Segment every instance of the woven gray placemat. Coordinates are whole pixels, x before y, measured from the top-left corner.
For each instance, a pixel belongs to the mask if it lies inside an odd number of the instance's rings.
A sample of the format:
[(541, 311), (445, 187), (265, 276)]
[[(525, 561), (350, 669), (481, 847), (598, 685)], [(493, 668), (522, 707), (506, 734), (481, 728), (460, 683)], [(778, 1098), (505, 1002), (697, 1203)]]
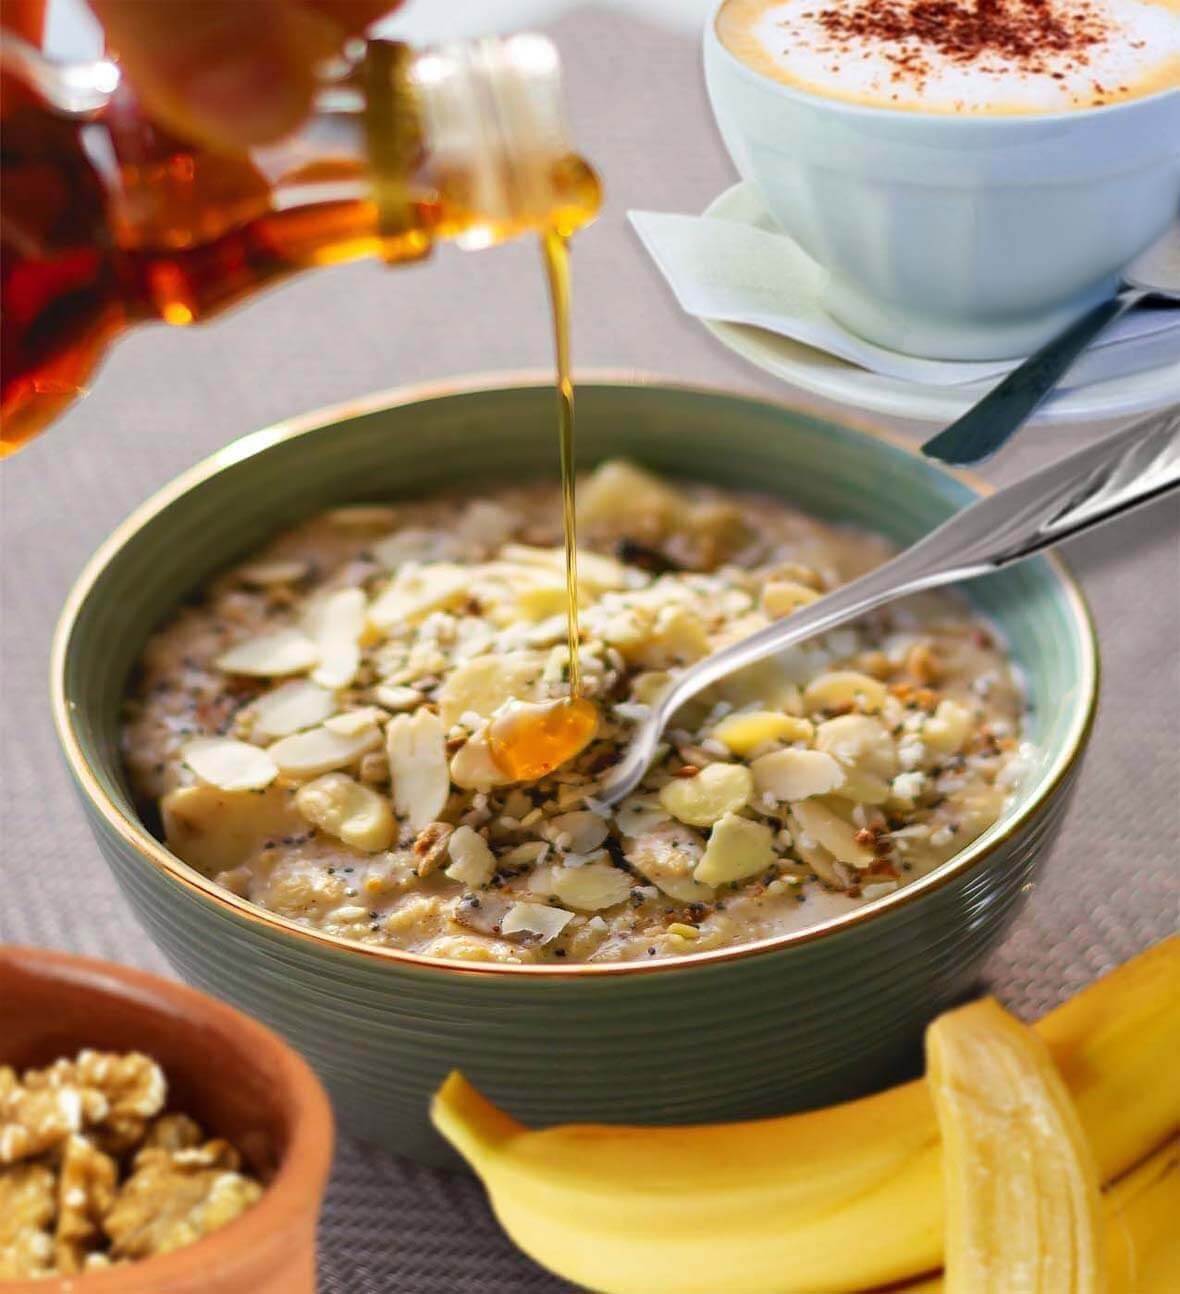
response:
[[(147, 329), (120, 344), (88, 397), (42, 440), (0, 469), (0, 941), (60, 947), (168, 972), (163, 960), (136, 925), (93, 845), (62, 768), (48, 712), (44, 675), (52, 626), (70, 582), (99, 540), (144, 496), (201, 455), (270, 421), (371, 390), (456, 373), (544, 364), (550, 355), (542, 280), (534, 248), (515, 246), (475, 257), (443, 252), (432, 265), (389, 273), (371, 265), (315, 274), (213, 325), (191, 331)], [(1075, 801), (1024, 914), (987, 968), (988, 984), (1019, 1012), (1034, 1016), (1178, 925), (1177, 842), (1180, 837), (1180, 662), (1180, 518), (1158, 508), (1073, 546), (1069, 557), (1094, 605), (1105, 658), (1104, 700)], [(705, 106), (694, 42), (614, 16), (585, 12), (554, 28), (568, 63), (577, 136), (606, 175), (608, 202), (603, 218), (576, 244), (575, 354), (580, 365), (615, 365), (746, 389), (825, 408), (756, 376), (679, 313), (623, 223), (628, 206), (697, 212), (733, 178)], [(521, 1257), (500, 1234), (474, 1181), (422, 1169), (343, 1137), (321, 1225), (321, 1283), (324, 1294), (547, 1294), (568, 1288)], [(1097, 432), (1065, 428), (1028, 434), (1005, 456), (993, 478), (1010, 479)]]

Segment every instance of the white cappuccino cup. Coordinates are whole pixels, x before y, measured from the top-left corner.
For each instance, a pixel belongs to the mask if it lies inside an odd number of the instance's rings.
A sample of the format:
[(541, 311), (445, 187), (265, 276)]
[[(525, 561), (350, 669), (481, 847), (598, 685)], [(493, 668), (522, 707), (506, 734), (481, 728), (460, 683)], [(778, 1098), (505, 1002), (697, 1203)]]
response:
[[(1165, 63), (1162, 87), (1100, 103), (1063, 106), (1031, 75), (1022, 101), (1016, 76), (1012, 95), (998, 95), (995, 80), (974, 89), (997, 100), (956, 108), (963, 77), (939, 80), (937, 67), (890, 104), (860, 65), (870, 61), (860, 48), (845, 45), (846, 77), (837, 56), (812, 61), (822, 79), (809, 85), (802, 27), (782, 69), (765, 50), (739, 57), (718, 35), (717, 14), (733, 0), (722, 0), (705, 26), (704, 59), (708, 93), (724, 142), (741, 176), (756, 186), (778, 224), (828, 273), (823, 304), (846, 327), (881, 346), (933, 358), (988, 359), (1022, 356), (1048, 340), (1083, 309), (1114, 292), (1122, 269), (1161, 234), (1180, 212), (1180, 62), (1172, 85), (1172, 63)], [(802, 6), (807, 20), (824, 10), (824, 0)], [(1180, 16), (1169, 0), (1159, 0), (1164, 15)], [(835, 0), (848, 10), (858, 0)]]

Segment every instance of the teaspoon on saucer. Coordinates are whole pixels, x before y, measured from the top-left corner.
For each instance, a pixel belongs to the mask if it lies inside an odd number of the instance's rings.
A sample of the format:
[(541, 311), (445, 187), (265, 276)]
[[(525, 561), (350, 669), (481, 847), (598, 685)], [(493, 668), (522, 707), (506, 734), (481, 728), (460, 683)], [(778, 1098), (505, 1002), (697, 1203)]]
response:
[(607, 804), (615, 804), (639, 785), (657, 750), (664, 729), (678, 709), (693, 696), (731, 674), (903, 596), (996, 571), (1180, 488), (1180, 411), (1180, 407), (1144, 419), (969, 506), (885, 564), (743, 640), (705, 658), (682, 674), (637, 724), (623, 758), (608, 774), (597, 798)]
[(1118, 293), (1093, 307), (1060, 334), (1023, 362), (960, 418), (921, 446), (924, 455), (959, 467), (980, 463), (998, 451), (1050, 394), (1077, 358), (1117, 319), (1148, 300), (1180, 304), (1180, 224), (1173, 224), (1165, 235), (1133, 261), (1124, 272)]

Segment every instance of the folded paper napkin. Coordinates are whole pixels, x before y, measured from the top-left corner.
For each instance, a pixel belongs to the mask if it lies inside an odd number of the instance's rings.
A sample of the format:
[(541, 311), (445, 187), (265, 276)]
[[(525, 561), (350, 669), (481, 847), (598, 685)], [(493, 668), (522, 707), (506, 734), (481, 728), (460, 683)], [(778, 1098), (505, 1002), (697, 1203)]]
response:
[[(910, 356), (882, 348), (851, 333), (826, 313), (819, 301), (825, 272), (786, 235), (736, 220), (641, 211), (629, 212), (631, 223), (687, 313), (702, 318), (757, 326), (826, 352), (878, 374), (927, 386), (957, 386), (992, 380), (1013, 369), (1018, 361), (945, 361)], [(1060, 385), (1064, 388), (1077, 387), (1180, 361), (1180, 308), (1143, 306), (1116, 322), (1075, 365)]]

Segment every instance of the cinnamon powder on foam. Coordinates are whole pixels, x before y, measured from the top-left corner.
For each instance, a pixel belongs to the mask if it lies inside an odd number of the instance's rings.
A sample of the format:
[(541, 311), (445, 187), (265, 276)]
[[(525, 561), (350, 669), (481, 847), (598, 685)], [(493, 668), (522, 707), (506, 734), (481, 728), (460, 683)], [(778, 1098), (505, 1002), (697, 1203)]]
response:
[(1005, 68), (1064, 79), (1064, 73), (1052, 70), (1050, 60), (1072, 55), (1075, 68), (1087, 65), (1087, 51), (1110, 36), (1109, 23), (1088, 3), (1073, 4), (1066, 13), (1055, 8), (1048, 0), (977, 0), (971, 5), (949, 0), (862, 0), (856, 7), (826, 9), (802, 15), (818, 22), (832, 39), (848, 47), (869, 42), (897, 48), (883, 52), (896, 69), (893, 80), (910, 79), (920, 84), (931, 70), (925, 51), (932, 51), (956, 63), (985, 62), (991, 55), (1003, 60)]

